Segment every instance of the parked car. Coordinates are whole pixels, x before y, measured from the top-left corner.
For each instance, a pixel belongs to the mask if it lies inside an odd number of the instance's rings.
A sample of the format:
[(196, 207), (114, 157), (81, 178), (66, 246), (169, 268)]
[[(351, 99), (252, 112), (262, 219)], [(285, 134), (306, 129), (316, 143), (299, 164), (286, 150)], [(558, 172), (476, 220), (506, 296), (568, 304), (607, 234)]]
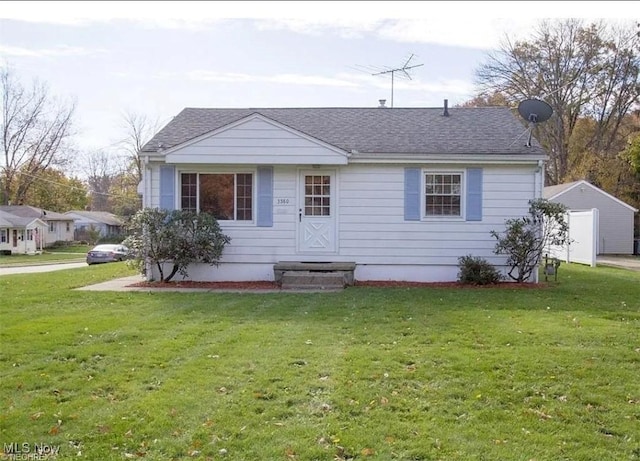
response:
[(128, 248), (126, 246), (119, 244), (100, 244), (91, 249), (87, 254), (86, 261), (88, 265), (111, 262), (122, 261), (129, 258), (130, 253)]

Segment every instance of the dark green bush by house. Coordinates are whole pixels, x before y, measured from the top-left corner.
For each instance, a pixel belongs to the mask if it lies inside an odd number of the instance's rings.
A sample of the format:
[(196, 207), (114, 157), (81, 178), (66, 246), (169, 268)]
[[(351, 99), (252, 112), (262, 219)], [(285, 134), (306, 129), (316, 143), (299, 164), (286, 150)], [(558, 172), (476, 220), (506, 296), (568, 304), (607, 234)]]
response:
[(484, 285), (497, 283), (502, 280), (502, 276), (496, 268), (483, 258), (466, 255), (468, 256), (463, 256), (458, 259), (460, 268), (458, 275), (458, 281), (465, 284)]

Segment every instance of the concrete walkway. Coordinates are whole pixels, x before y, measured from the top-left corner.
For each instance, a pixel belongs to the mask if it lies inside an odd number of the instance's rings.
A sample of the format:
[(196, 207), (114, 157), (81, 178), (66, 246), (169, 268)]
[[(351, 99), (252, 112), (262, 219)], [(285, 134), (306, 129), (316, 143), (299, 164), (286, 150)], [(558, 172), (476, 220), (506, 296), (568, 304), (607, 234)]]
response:
[(614, 255), (599, 255), (596, 260), (597, 266), (611, 266), (616, 267), (623, 268), (635, 271), (640, 271), (640, 256)]
[(270, 289), (238, 289), (208, 288), (188, 288), (172, 287), (164, 288), (140, 287), (130, 286), (136, 283), (145, 281), (143, 277), (138, 275), (116, 279), (96, 284), (75, 289), (78, 291), (118, 291), (141, 292), (181, 292), (185, 293), (194, 292), (231, 293), (252, 293), (256, 294), (267, 293), (294, 292), (299, 292), (310, 293), (316, 291), (328, 292), (334, 290), (292, 290)]

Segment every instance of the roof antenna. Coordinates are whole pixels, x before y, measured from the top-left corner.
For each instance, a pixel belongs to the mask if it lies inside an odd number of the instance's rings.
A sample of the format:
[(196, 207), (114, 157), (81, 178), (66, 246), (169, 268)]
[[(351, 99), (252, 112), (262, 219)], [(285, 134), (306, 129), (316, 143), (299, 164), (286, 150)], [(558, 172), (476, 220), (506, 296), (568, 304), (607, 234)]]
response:
[(411, 69), (419, 67), (425, 64), (421, 64), (409, 65), (410, 61), (412, 60), (414, 56), (413, 52), (402, 67), (394, 68), (390, 68), (386, 66), (381, 70), (380, 69), (376, 69), (370, 66), (366, 71), (370, 73), (372, 69), (376, 72), (370, 74), (374, 76), (378, 75), (391, 74), (391, 103), (390, 107), (393, 108), (394, 104), (394, 80), (396, 72), (400, 72), (399, 76), (407, 79), (412, 80), (411, 77), (407, 71)]
[(547, 103), (539, 99), (527, 99), (520, 102), (518, 106), (518, 111), (521, 117), (529, 123), (528, 129), (529, 133), (528, 139), (525, 145), (527, 147), (531, 147), (532, 133), (533, 128), (537, 123), (541, 123), (547, 121), (553, 113), (552, 107)]

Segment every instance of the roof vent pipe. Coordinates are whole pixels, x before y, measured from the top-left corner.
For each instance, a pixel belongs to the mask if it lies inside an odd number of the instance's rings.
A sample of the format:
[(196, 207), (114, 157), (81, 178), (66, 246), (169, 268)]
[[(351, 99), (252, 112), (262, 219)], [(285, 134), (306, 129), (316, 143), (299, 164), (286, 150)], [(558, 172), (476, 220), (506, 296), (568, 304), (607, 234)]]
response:
[(386, 108), (386, 99), (380, 99), (379, 102), (379, 108)]
[(448, 99), (444, 99), (444, 109), (443, 116), (447, 117), (449, 116), (448, 105)]

